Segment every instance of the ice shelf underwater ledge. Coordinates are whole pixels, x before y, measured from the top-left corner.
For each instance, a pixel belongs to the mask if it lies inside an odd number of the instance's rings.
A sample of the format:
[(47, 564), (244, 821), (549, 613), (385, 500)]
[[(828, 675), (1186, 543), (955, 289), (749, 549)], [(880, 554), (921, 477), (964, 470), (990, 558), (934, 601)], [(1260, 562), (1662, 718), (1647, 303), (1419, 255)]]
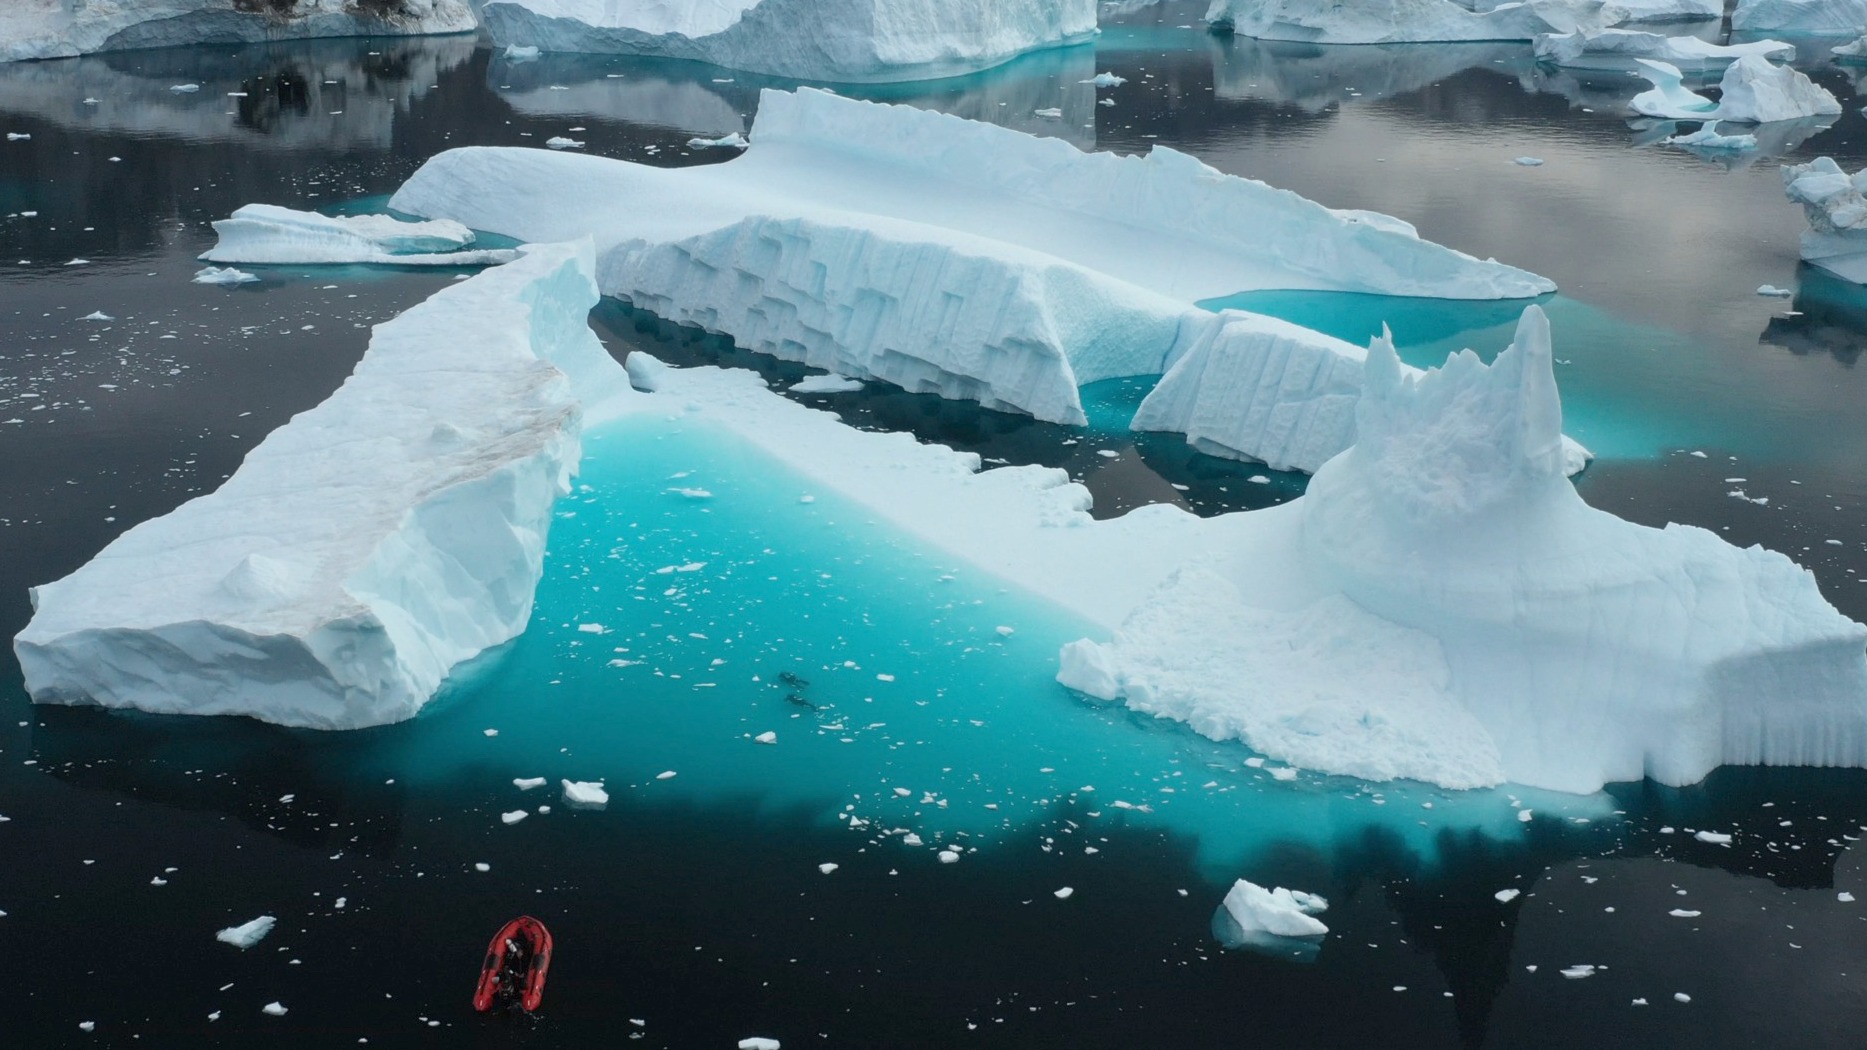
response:
[(743, 347), (837, 372), (1067, 424), (1085, 423), (1078, 387), (1113, 376), (1166, 375), (1136, 427), (1183, 432), (1205, 451), (1312, 471), (1352, 441), (1352, 410), (1365, 351), (1320, 333), (1241, 311), (1208, 312), (1194, 303), (1252, 289), (1310, 289), (1469, 299), (1528, 298), (1554, 291), (1554, 284), (1529, 272), (1423, 241), (1405, 222), (1376, 213), (1332, 210), (1290, 192), (1222, 173), (1164, 146), (1140, 157), (1084, 152), (1063, 142), (915, 108), (860, 102), (805, 88), (763, 92), (748, 151), (724, 164), (673, 170), (607, 159), (514, 148), (459, 148), (430, 159), (393, 197), (392, 208), (534, 242), (594, 234), (602, 289), (661, 316), (728, 335)]
[(413, 716), (458, 662), (521, 634), (530, 616), (554, 502), (577, 468), (586, 400), (599, 413), (628, 395), (626, 376), (591, 333), (584, 318), (597, 297), (589, 246), (534, 247), (517, 260), (445, 290), (377, 329), (355, 372), (334, 395), (265, 438), (218, 490), (127, 531), (71, 576), (33, 589), (34, 617), (14, 642), (29, 693), (38, 702), (87, 703), (165, 713), (243, 714), (286, 725), (334, 729), (390, 723)]

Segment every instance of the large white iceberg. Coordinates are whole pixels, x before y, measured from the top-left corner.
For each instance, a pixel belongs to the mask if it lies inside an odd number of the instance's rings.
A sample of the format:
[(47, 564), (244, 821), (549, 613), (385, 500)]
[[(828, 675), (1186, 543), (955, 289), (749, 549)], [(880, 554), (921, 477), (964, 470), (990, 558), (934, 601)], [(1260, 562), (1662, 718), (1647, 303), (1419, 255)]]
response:
[(198, 257), (207, 262), (259, 264), (379, 264), (461, 266), (508, 262), (518, 254), (510, 249), (468, 249), (476, 237), (465, 225), (447, 220), (404, 222), (385, 215), (335, 217), (263, 204), (251, 204), (237, 209), (230, 218), (212, 223), (219, 238), (216, 246)]
[[(1255, 181), (1224, 175), (1183, 154), (1159, 147), (1143, 158), (1085, 153), (1066, 143), (907, 107), (856, 102), (807, 89), (763, 94), (749, 150), (725, 164), (677, 170), (531, 150), (478, 148), (449, 151), (429, 161), (394, 196), (391, 207), (538, 242), (589, 233), (596, 238), (601, 288), (670, 319), (727, 334), (745, 347), (859, 379), (877, 379), (1065, 423), (1084, 422), (1077, 386), (1113, 376), (1159, 374), (1225, 323), (1193, 303), (1253, 288), (1299, 288), (1467, 298), (1531, 297), (1554, 289), (1544, 278), (1423, 241), (1403, 222), (1371, 213), (1335, 211)], [(1304, 333), (1322, 355), (1344, 345), (1315, 333)]]
[(1625, 8), (1598, 0), (1528, 0), (1479, 11), (1451, 0), (1333, 0), (1324, 4), (1309, 0), (1212, 0), (1206, 19), (1213, 27), (1260, 39), (1330, 44), (1530, 40), (1541, 34), (1573, 32), (1616, 24), (1628, 17)]
[(1096, 0), (483, 0), (482, 13), (487, 30), (498, 43), (559, 51), (641, 54), (700, 61), (729, 68), (800, 79), (873, 82), (953, 76), (995, 66), (1028, 51), (1087, 40), (1096, 33)]
[(238, 3), (233, 0), (8, 0), (0, 6), (0, 62), (69, 57), (98, 52), (217, 43), (240, 43), (303, 38), (442, 34), (472, 32), (478, 24), (467, 0), (300, 0), (283, 4)]
[(33, 589), (34, 616), (14, 642), (29, 694), (38, 702), (127, 707), (162, 713), (245, 714), (280, 724), (329, 729), (383, 724), (413, 716), (458, 662), (517, 636), (529, 619), (554, 503), (578, 465), (583, 408), (627, 399), (626, 377), (589, 330), (584, 316), (597, 297), (588, 247), (551, 245), (450, 288), (378, 328), (352, 377), (329, 399), (268, 436), (219, 489), (125, 532), (73, 575)]
[(1867, 169), (1850, 177), (1833, 159), (1824, 156), (1808, 163), (1783, 167), (1782, 172), (1787, 197), (1803, 206), (1810, 228), (1801, 237), (1801, 258), (1851, 281), (1867, 285), (1867, 176)]
[(1664, 62), (1686, 71), (1721, 70), (1748, 54), (1779, 63), (1793, 60), (1796, 53), (1792, 44), (1768, 40), (1722, 46), (1693, 36), (1668, 36), (1657, 33), (1618, 29), (1609, 29), (1557, 35), (1547, 34), (1536, 37), (1533, 50), (1539, 61), (1566, 68), (1605, 70), (1634, 70), (1636, 58)]
[(1681, 70), (1667, 63), (1645, 59), (1636, 60), (1641, 74), (1655, 86), (1631, 99), (1630, 107), (1636, 114), (1671, 119), (1692, 119), (1763, 123), (1841, 114), (1840, 104), (1833, 95), (1793, 68), (1777, 65), (1755, 54), (1741, 57), (1727, 68), (1720, 83), (1721, 97), (1717, 103), (1686, 88)]
[(1773, 551), (1735, 548), (1702, 528), (1638, 526), (1584, 504), (1567, 480), (1547, 321), (1531, 307), (1512, 346), (1488, 366), (1468, 351), (1422, 376), (1409, 375), (1383, 339), (1370, 350), (1353, 447), (1318, 470), (1303, 498), (1270, 510), (1239, 516), (1231, 555), (1189, 563), (1135, 609), (1109, 643), (1077, 642), (1063, 653), (1063, 683), (1188, 725), (1217, 739), (1236, 739), (1293, 765), (1375, 779), (1414, 778), (1462, 789), (1509, 781), (1578, 793), (1647, 776), (1668, 784), (1694, 783), (1719, 764), (1867, 764), (1867, 632), (1824, 601), (1812, 575)]
[(1736, 32), (1764, 32), (1777, 31), (1802, 34), (1859, 36), (1867, 22), (1867, 0), (1738, 0), (1732, 14), (1732, 29)]

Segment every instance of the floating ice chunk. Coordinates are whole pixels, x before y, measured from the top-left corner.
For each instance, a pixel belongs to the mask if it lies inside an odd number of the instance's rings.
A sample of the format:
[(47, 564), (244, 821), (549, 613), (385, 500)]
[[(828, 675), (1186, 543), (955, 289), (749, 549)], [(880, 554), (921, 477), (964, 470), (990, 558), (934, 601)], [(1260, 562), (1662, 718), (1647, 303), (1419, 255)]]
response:
[(819, 865), (818, 870), (823, 874), (828, 875), (839, 869), (839, 865), (835, 863), (827, 862)]
[(21, 141), (30, 140), (32, 136), (28, 133), (20, 133), (10, 132), (6, 134), (6, 141)]
[(791, 385), (789, 389), (794, 393), (811, 394), (824, 394), (860, 391), (865, 387), (862, 381), (831, 373), (823, 375), (807, 377)]
[(677, 776), (676, 771), (668, 770), (657, 774), (655, 779), (663, 781), (671, 779)]
[(1822, 157), (1802, 165), (1785, 165), (1781, 170), (1788, 199), (1802, 205), (1810, 228), (1801, 237), (1800, 252), (1802, 259), (1856, 283), (1867, 284), (1867, 195), (1867, 170), (1850, 177), (1830, 158)]
[(514, 250), (463, 250), (476, 239), (470, 229), (453, 221), (403, 222), (386, 215), (335, 217), (262, 204), (250, 204), (237, 209), (230, 218), (212, 223), (220, 241), (200, 259), (219, 263), (378, 264), (464, 266), (507, 262), (518, 256)]
[(1708, 122), (1694, 132), (1671, 137), (1666, 140), (1667, 144), (1700, 151), (1729, 152), (1744, 152), (1756, 150), (1759, 144), (1757, 136), (1753, 134), (1725, 135), (1715, 131), (1712, 123)]
[(1626, 17), (1624, 9), (1595, 0), (1530, 0), (1524, 3), (1488, 4), (1481, 2), (1463, 4), (1449, 0), (1341, 0), (1323, 5), (1308, 0), (1212, 0), (1205, 19), (1215, 28), (1264, 40), (1283, 40), (1314, 44), (1370, 44), (1415, 42), (1529, 40), (1539, 35), (1605, 27)]
[(78, 1026), (81, 1030), (88, 1033), (94, 1031), (96, 1027), (95, 1022), (89, 1021), (80, 1022)]
[(200, 85), (196, 83), (188, 83), (170, 86), (170, 91), (178, 94), (197, 93), (200, 89)]
[(1659, 33), (1620, 29), (1600, 29), (1567, 34), (1548, 34), (1537, 37), (1533, 44), (1537, 61), (1558, 67), (1597, 70), (1635, 70), (1637, 58), (1660, 61), (1685, 71), (1702, 72), (1721, 70), (1744, 56), (1756, 56), (1770, 61), (1787, 62), (1795, 59), (1796, 47), (1780, 41), (1766, 40), (1727, 45), (1715, 44), (1693, 36), (1669, 36)]
[(548, 148), (556, 150), (569, 149), (581, 149), (585, 146), (584, 142), (561, 136), (554, 136), (547, 139), (545, 144)]
[(531, 814), (526, 810), (521, 809), (501, 813), (501, 822), (509, 826), (513, 825), (527, 818)]
[(505, 48), (503, 55), (508, 61), (519, 62), (537, 60), (541, 55), (541, 50), (538, 46), (518, 45), (510, 45)]
[(192, 283), (196, 283), (229, 286), (260, 281), (256, 275), (232, 267), (222, 268), (209, 266), (198, 271), (192, 279)]
[(1213, 934), (1227, 947), (1248, 947), (1276, 950), (1286, 946), (1285, 941), (1318, 939), (1328, 934), (1328, 927), (1314, 916), (1327, 910), (1327, 902), (1320, 896), (1278, 887), (1271, 890), (1240, 878), (1227, 893), (1213, 919)]
[(1681, 1003), (1690, 1003), (1693, 999), (1688, 993), (1678, 992), (1673, 995), (1674, 1000)]
[(253, 947), (272, 931), (277, 921), (274, 916), (262, 916), (240, 925), (222, 929), (216, 933), (216, 940), (244, 950)]
[(1850, 903), (1855, 901), (1855, 895), (1849, 892), (1843, 891), (1837, 894), (1837, 901), (1844, 903)]
[(750, 1037), (739, 1041), (737, 1050), (781, 1050), (780, 1040), (762, 1037)]
[(522, 791), (527, 791), (544, 786), (547, 782), (546, 778), (542, 777), (536, 777), (534, 778), (514, 778), (513, 784)]
[(1711, 844), (1728, 845), (1732, 843), (1734, 837), (1730, 834), (1720, 833), (1705, 830), (1696, 831), (1693, 837), (1699, 841)]
[(1833, 47), (1830, 50), (1837, 64), (1850, 65), (1867, 64), (1867, 34), (1849, 43)]
[(1526, 156), (1520, 156), (1514, 159), (1513, 163), (1519, 166), (1530, 167), (1540, 167), (1546, 162), (1541, 158)]
[(1834, 35), (1859, 36), (1867, 22), (1867, 0), (1738, 0), (1732, 15), (1732, 30), (1742, 33), (1777, 31), (1809, 35)]
[(960, 855), (956, 850), (950, 849), (946, 849), (940, 851), (937, 855), (939, 861), (944, 864), (951, 864), (956, 862), (960, 859)]
[(1065, 886), (1053, 891), (1053, 895), (1058, 899), (1067, 901), (1075, 892), (1073, 887)]
[(1086, 40), (1096, 33), (1096, 0), (723, 0), (619, 3), (596, 0), (486, 0), (480, 5), (485, 27), (497, 44), (539, 43), (555, 51), (646, 54), (798, 79), (851, 82), (914, 80), (968, 73), (997, 65), (1027, 51)]
[(1127, 83), (1126, 79), (1110, 72), (1100, 72), (1092, 79), (1081, 82), (1090, 84), (1101, 89), (1105, 89), (1117, 87)]
[(1514, 888), (1508, 888), (1497, 891), (1494, 895), (1495, 899), (1503, 903), (1508, 903), (1520, 896), (1521, 890)]
[(1681, 70), (1671, 64), (1644, 59), (1636, 60), (1642, 75), (1655, 86), (1635, 96), (1629, 105), (1636, 114), (1671, 119), (1698, 119), (1759, 123), (1839, 114), (1842, 108), (1834, 96), (1793, 68), (1776, 65), (1757, 55), (1745, 55), (1728, 66), (1720, 83), (1721, 99), (1716, 103), (1683, 87)]
[(697, 149), (723, 148), (742, 149), (749, 148), (750, 142), (741, 132), (733, 132), (717, 138), (694, 137), (687, 142), (688, 148)]
[(1526, 823), (1532, 822), (1534, 818), (1534, 811), (1528, 808), (1526, 808), (1518, 811), (1517, 818), (1519, 822)]
[(1629, 103), (1630, 109), (1637, 114), (1674, 119), (1717, 119), (1718, 103), (1683, 86), (1683, 74), (1677, 67), (1665, 62), (1639, 58), (1636, 62), (1642, 76), (1654, 86), (1636, 95)]
[(114, 321), (116, 318), (101, 311), (96, 311), (79, 319), (86, 321)]
[(262, 1007), (262, 1012), (268, 1016), (279, 1017), (285, 1016), (289, 1010), (282, 1003), (275, 1001)]
[(1588, 978), (1595, 975), (1598, 968), (1591, 964), (1582, 964), (1564, 968), (1559, 971), (1563, 977), (1571, 980)]
[(35, 615), (14, 641), (29, 691), (40, 702), (132, 707), (160, 713), (245, 714), (283, 725), (352, 729), (411, 717), (458, 662), (518, 635), (529, 618), (554, 503), (579, 459), (579, 415), (598, 419), (629, 393), (623, 373), (580, 319), (597, 297), (587, 247), (550, 246), (454, 286), (378, 328), (356, 372), (333, 397), (268, 436), (219, 490), (125, 532), (73, 575), (35, 589)]
[(607, 806), (610, 798), (601, 782), (577, 782), (566, 779), (561, 781), (564, 801), (574, 809), (601, 809)]
[(1695, 918), (1700, 917), (1702, 913), (1698, 910), (1676, 909), (1669, 910), (1669, 916), (1679, 918)]
[(1059, 108), (1041, 108), (1033, 111), (1035, 116), (1047, 119), (1061, 119), (1063, 115), (1063, 111)]
[(1755, 293), (1759, 296), (1777, 298), (1788, 298), (1793, 296), (1793, 290), (1781, 288), (1769, 284), (1759, 285)]
[(773, 731), (767, 731), (759, 733), (754, 739), (756, 743), (766, 745), (775, 745), (777, 742), (777, 734)]

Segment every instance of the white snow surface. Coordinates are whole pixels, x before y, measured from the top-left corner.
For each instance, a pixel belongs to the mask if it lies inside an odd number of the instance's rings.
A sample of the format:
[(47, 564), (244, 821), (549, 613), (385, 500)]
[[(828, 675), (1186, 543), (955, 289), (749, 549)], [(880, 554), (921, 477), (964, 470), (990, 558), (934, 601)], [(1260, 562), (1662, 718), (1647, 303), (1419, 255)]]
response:
[(582, 782), (562, 779), (563, 800), (573, 808), (586, 809), (597, 809), (605, 807), (609, 801), (609, 796), (602, 782)]
[(323, 37), (417, 35), (472, 32), (478, 24), (467, 0), (400, 0), (400, 11), (382, 19), (362, 12), (349, 0), (298, 0), (296, 11), (289, 16), (235, 10), (231, 0), (6, 0), (0, 7), (0, 62), (68, 57), (104, 51)]
[(403, 222), (386, 215), (335, 217), (264, 204), (249, 204), (237, 209), (230, 218), (212, 223), (219, 238), (216, 246), (198, 257), (205, 261), (225, 263), (320, 264), (378, 264), (464, 266), (507, 262), (516, 257), (516, 251), (501, 249), (465, 250), (476, 238), (469, 228), (452, 221)]
[(1540, 62), (1567, 68), (1606, 70), (1634, 70), (1634, 58), (1644, 58), (1668, 63), (1685, 71), (1718, 70), (1749, 54), (1773, 61), (1787, 62), (1795, 59), (1795, 46), (1778, 41), (1767, 40), (1721, 46), (1693, 36), (1667, 36), (1659, 33), (1620, 29), (1604, 29), (1565, 34), (1542, 34), (1534, 40), (1534, 53)]
[(1726, 0), (1612, 0), (1614, 6), (1626, 12), (1620, 23), (1703, 21), (1723, 18)]
[(1761, 123), (1841, 114), (1840, 103), (1833, 95), (1793, 68), (1776, 65), (1759, 55), (1747, 53), (1725, 69), (1720, 85), (1721, 97), (1716, 103), (1683, 87), (1681, 70), (1665, 62), (1636, 59), (1640, 74), (1655, 86), (1631, 99), (1630, 108), (1637, 114), (1668, 119), (1696, 119), (1751, 123)]
[(1280, 938), (1320, 937), (1327, 934), (1329, 928), (1313, 916), (1327, 910), (1327, 900), (1312, 894), (1279, 887), (1269, 889), (1240, 878), (1224, 897), (1221, 907), (1237, 926), (1244, 937), (1264, 936)]
[(1801, 235), (1801, 258), (1856, 283), (1867, 284), (1867, 188), (1867, 169), (1850, 177), (1832, 158), (1822, 157), (1805, 164), (1786, 166), (1781, 171), (1788, 199), (1802, 205), (1810, 228)]
[(536, 46), (548, 51), (642, 54), (699, 61), (733, 69), (800, 79), (851, 82), (916, 80), (959, 75), (998, 65), (1028, 51), (1086, 41), (1097, 33), (1096, 0), (482, 0), (482, 14), (487, 30), (498, 43)]
[(240, 925), (222, 929), (216, 933), (216, 940), (244, 950), (253, 947), (268, 935), (276, 924), (276, 918), (272, 916), (261, 916)]
[(529, 618), (554, 502), (577, 467), (583, 404), (609, 406), (631, 396), (625, 376), (589, 330), (583, 317), (597, 297), (588, 245), (538, 247), (514, 262), (453, 286), (377, 329), (356, 371), (331, 398), (270, 434), (219, 489), (127, 531), (71, 576), (33, 589), (34, 616), (14, 644), (34, 701), (136, 708), (159, 713), (242, 714), (294, 727), (351, 728), (408, 719), (429, 699), (454, 664), (520, 633)]
[(1732, 29), (1736, 32), (1780, 31), (1794, 34), (1860, 36), (1867, 23), (1867, 0), (1738, 0), (1732, 15)]
[(1205, 19), (1214, 26), (1259, 39), (1326, 44), (1364, 44), (1428, 42), (1531, 40), (1538, 35), (1604, 28), (1628, 18), (1626, 8), (1599, 0), (1530, 0), (1478, 10), (1452, 0), (1332, 0), (1326, 4), (1310, 0), (1212, 0)]
[[(1139, 158), (1085, 153), (1064, 142), (907, 107), (858, 102), (806, 89), (763, 94), (749, 150), (728, 163), (678, 170), (520, 149), (462, 148), (433, 158), (393, 197), (392, 207), (538, 242), (594, 232), (602, 289), (669, 319), (728, 334), (740, 345), (860, 380), (875, 379), (1063, 423), (1085, 422), (1077, 387), (1107, 377), (1161, 373), (1230, 322), (1193, 303), (1249, 289), (1300, 288), (1459, 298), (1528, 298), (1554, 289), (1545, 279), (1420, 240), (1410, 226), (1387, 216), (1327, 209), (1292, 193), (1219, 172), (1165, 147)], [(1308, 339), (1314, 359), (1340, 352), (1344, 345), (1316, 333), (1288, 328), (1289, 339)]]
[(192, 279), (192, 283), (226, 286), (233, 286), (248, 283), (254, 283), (260, 280), (256, 275), (231, 267), (219, 268), (210, 266), (202, 269), (196, 273)]

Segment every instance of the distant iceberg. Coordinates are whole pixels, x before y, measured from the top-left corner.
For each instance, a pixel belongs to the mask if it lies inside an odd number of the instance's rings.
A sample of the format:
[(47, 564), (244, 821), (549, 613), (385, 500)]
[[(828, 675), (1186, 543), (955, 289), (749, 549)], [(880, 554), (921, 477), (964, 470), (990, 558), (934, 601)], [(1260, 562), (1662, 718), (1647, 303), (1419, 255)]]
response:
[[(226, 0), (108, 0), (87, 3), (68, 0), (9, 0), (0, 7), (0, 62), (71, 57), (98, 52), (194, 45), (204, 43), (261, 42), (284, 39), (465, 33), (474, 31), (478, 23), (467, 0), (398, 0), (366, 8), (350, 0), (298, 0), (290, 15), (255, 9), (243, 10)], [(384, 14), (370, 13), (373, 7), (386, 7)]]
[(551, 246), (456, 285), (378, 328), (354, 373), (332, 397), (268, 436), (218, 490), (128, 530), (75, 573), (33, 590), (34, 617), (13, 644), (35, 702), (102, 705), (176, 714), (242, 714), (285, 725), (339, 730), (411, 718), (458, 662), (517, 636), (529, 618), (555, 501), (577, 468), (583, 412), (629, 397), (626, 378), (583, 320), (597, 297), (588, 247)]
[(459, 266), (494, 264), (512, 260), (518, 253), (508, 249), (465, 250), (476, 240), (471, 229), (452, 221), (403, 222), (386, 215), (335, 217), (255, 203), (238, 208), (230, 218), (211, 224), (220, 238), (216, 246), (198, 257), (205, 262), (268, 264), (381, 264)]
[(884, 82), (955, 76), (995, 66), (1029, 51), (1089, 40), (1097, 32), (1096, 0), (655, 0), (624, 5), (606, 0), (481, 0), (486, 29), (497, 43), (560, 52), (624, 53), (693, 60), (737, 70), (809, 80), (844, 82)]
[(1867, 23), (1867, 0), (1738, 0), (1732, 14), (1733, 32), (1773, 32), (1858, 37)]
[(1627, 18), (1627, 9), (1599, 0), (1531, 0), (1478, 10), (1454, 0), (1334, 0), (1325, 4), (1309, 0), (1212, 0), (1205, 19), (1215, 28), (1260, 39), (1326, 44), (1382, 44), (1387, 43), (1530, 40), (1541, 34), (1562, 34), (1608, 27)]
[(1658, 33), (1613, 29), (1556, 35), (1538, 35), (1533, 44), (1538, 61), (1565, 68), (1600, 70), (1635, 70), (1635, 59), (1648, 59), (1665, 62), (1688, 72), (1719, 70), (1750, 54), (1774, 62), (1792, 62), (1797, 52), (1792, 44), (1769, 40), (1721, 46), (1692, 36), (1667, 36)]
[(1637, 114), (1668, 119), (1690, 119), (1752, 123), (1767, 123), (1841, 114), (1841, 105), (1833, 95), (1793, 68), (1776, 65), (1755, 54), (1743, 56), (1726, 69), (1720, 84), (1721, 96), (1717, 103), (1684, 87), (1682, 71), (1668, 63), (1638, 58), (1639, 73), (1655, 86), (1631, 99), (1628, 107)]
[(1805, 164), (1785, 166), (1781, 172), (1788, 198), (1803, 206), (1810, 228), (1801, 236), (1801, 258), (1857, 284), (1867, 284), (1867, 195), (1867, 169), (1850, 177), (1832, 158), (1822, 157)]
[[(1079, 385), (1116, 376), (1161, 374), (1229, 322), (1193, 303), (1253, 288), (1326, 289), (1459, 298), (1528, 298), (1554, 290), (1545, 278), (1424, 241), (1404, 222), (1374, 213), (1330, 210), (1287, 191), (1218, 172), (1186, 155), (1159, 147), (1144, 158), (1085, 153), (1066, 143), (907, 107), (875, 105), (807, 89), (763, 95), (748, 151), (725, 164), (678, 170), (520, 149), (462, 149), (439, 155), (417, 172), (390, 201), (401, 212), (447, 218), (533, 242), (594, 234), (602, 289), (669, 319), (729, 335), (742, 346), (860, 380), (876, 379), (1060, 423), (1084, 423)], [(1355, 348), (1310, 331), (1284, 326), (1315, 361)]]

